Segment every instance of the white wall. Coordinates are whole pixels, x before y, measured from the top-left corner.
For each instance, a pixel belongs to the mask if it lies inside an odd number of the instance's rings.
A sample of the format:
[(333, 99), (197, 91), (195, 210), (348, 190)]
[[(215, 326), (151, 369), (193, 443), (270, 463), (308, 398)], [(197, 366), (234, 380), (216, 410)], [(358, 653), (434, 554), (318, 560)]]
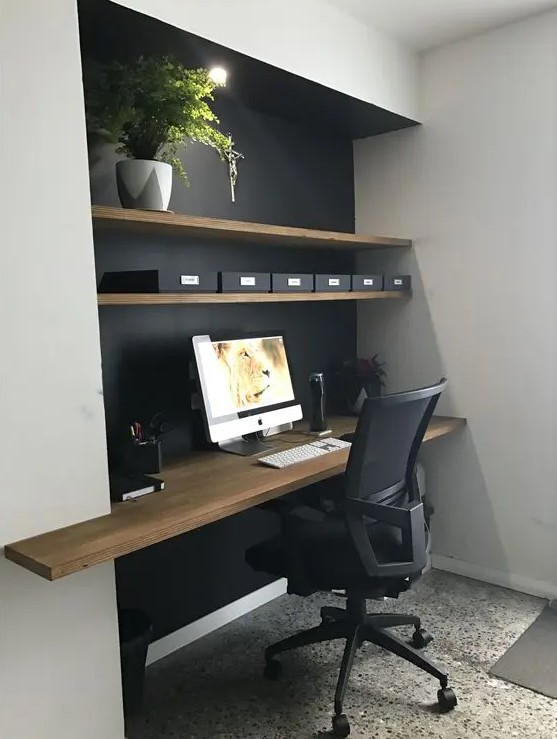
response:
[[(415, 298), (406, 305), (359, 306), (360, 352), (384, 351), (394, 388), (432, 381), (445, 372), (451, 384), (441, 410), (468, 417), (468, 429), (463, 434), (435, 442), (426, 453), (428, 485), (438, 512), (433, 521), (434, 548), (438, 565), (545, 595), (557, 595), (557, 251), (557, 12), (553, 11), (429, 53), (422, 58), (420, 87), (424, 127), (355, 143), (357, 229), (416, 238), (413, 253), (387, 259), (387, 269), (411, 271), (415, 282)], [(384, 266), (383, 261), (368, 257), (367, 267)]]
[[(108, 512), (109, 504), (100, 357), (84, 119), (75, 0), (1, 0), (2, 116), (0, 285), (0, 545)], [(0, 736), (21, 739), (123, 739), (114, 577), (112, 563), (51, 584), (0, 558)]]
[(375, 30), (324, 0), (147, 0), (116, 0), (119, 4), (157, 18), (173, 25), (291, 72), (418, 121), (417, 86), (417, 60), (414, 53), (384, 33)]

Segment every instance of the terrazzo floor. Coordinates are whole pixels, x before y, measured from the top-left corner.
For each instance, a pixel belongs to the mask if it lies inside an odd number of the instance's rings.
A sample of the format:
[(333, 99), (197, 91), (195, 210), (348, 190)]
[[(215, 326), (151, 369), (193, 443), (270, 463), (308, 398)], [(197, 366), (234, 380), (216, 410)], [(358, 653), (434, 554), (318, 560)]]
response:
[[(491, 677), (487, 671), (542, 611), (543, 600), (435, 570), (424, 576), (414, 589), (402, 595), (398, 601), (370, 602), (368, 609), (419, 613), (425, 626), (436, 638), (427, 652), (448, 670), (460, 704), (451, 714), (439, 715), (436, 709), (437, 682), (418, 669), (370, 644), (363, 647), (357, 659), (344, 706), (352, 727), (351, 739), (508, 739), (557, 739), (557, 701)], [(320, 606), (327, 603), (341, 605), (343, 600), (327, 595), (316, 595), (305, 599), (285, 595), (155, 664), (147, 669), (144, 714), (128, 723), (127, 739), (315, 739), (318, 730), (328, 731), (343, 642), (304, 648), (282, 656), (284, 671), (280, 682), (269, 682), (262, 678), (263, 647), (293, 632), (318, 623)], [(410, 633), (409, 629), (398, 629), (398, 633)]]

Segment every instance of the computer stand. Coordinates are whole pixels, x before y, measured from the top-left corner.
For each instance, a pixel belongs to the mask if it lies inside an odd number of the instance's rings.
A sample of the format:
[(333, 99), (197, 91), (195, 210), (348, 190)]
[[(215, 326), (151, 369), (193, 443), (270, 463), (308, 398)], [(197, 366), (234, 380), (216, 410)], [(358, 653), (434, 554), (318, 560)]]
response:
[(227, 452), (243, 456), (252, 456), (266, 452), (270, 453), (273, 447), (271, 443), (266, 443), (261, 441), (257, 433), (247, 434), (247, 435), (219, 442), (218, 444), (221, 450)]

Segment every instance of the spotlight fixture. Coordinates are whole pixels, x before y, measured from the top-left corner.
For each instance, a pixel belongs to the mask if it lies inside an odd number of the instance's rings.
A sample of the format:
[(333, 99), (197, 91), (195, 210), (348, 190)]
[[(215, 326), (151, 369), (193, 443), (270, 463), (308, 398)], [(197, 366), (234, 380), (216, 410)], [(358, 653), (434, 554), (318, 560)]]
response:
[(209, 76), (214, 83), (219, 86), (225, 86), (227, 81), (227, 70), (220, 66), (213, 66), (209, 71)]

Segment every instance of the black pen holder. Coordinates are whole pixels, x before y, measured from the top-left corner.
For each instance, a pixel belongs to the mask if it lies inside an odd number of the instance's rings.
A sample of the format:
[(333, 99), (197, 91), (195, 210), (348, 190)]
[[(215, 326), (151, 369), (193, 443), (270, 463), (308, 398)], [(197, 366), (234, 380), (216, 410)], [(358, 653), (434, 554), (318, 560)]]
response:
[(144, 474), (150, 474), (159, 473), (162, 468), (162, 446), (160, 441), (147, 441), (143, 442), (136, 442), (132, 443), (130, 451), (130, 461), (131, 471)]

